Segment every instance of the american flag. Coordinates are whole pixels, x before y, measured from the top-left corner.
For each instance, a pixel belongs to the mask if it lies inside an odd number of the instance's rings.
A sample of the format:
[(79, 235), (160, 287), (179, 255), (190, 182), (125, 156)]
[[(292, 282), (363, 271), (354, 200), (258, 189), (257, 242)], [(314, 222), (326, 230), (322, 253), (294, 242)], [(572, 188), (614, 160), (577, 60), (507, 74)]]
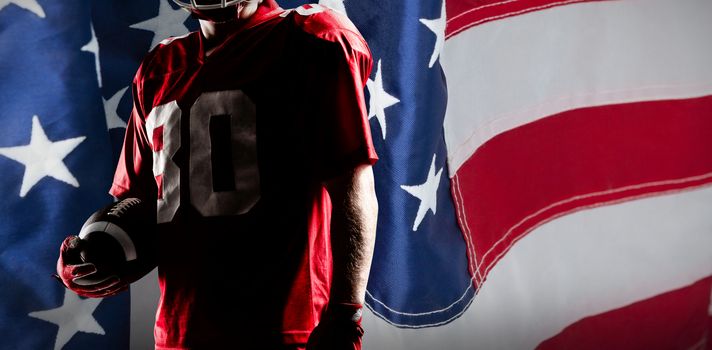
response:
[[(372, 49), (375, 65), (366, 87), (370, 122), (380, 160), (375, 167), (380, 211), (376, 251), (367, 296), (365, 349), (712, 349), (712, 207), (712, 2), (705, 0), (623, 0), (615, 1), (489, 0), (365, 1), (321, 0), (320, 4), (345, 13), (359, 28)], [(155, 274), (143, 279), (128, 293), (105, 299), (84, 299), (66, 291), (51, 277), (61, 239), (78, 230), (87, 215), (111, 200), (107, 193), (132, 100), (128, 88), (142, 56), (164, 38), (197, 29), (195, 21), (167, 0), (53, 2), (45, 0), (0, 0), (0, 185), (3, 202), (0, 213), (0, 349), (151, 349), (156, 296)], [(279, 1), (284, 8), (300, 6), (305, 1)]]

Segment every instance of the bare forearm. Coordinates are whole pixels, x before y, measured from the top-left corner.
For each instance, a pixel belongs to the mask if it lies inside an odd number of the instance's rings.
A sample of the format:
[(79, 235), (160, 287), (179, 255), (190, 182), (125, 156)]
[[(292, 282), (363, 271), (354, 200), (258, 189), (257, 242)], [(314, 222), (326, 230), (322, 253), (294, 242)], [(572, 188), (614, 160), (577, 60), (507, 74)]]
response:
[(364, 303), (366, 288), (374, 249), (378, 207), (373, 181), (373, 174), (370, 166), (363, 166), (356, 169), (350, 174), (329, 184), (329, 191), (332, 198), (332, 207), (331, 237), (333, 260), (333, 277), (331, 295), (331, 302), (337, 302)]

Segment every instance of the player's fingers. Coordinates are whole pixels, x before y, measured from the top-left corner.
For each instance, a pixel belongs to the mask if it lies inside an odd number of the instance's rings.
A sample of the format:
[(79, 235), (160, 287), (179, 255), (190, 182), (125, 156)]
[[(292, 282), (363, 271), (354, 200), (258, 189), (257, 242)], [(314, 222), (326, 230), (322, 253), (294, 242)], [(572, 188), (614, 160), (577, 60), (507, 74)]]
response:
[(96, 273), (97, 269), (93, 263), (82, 263), (84, 264), (71, 265), (67, 265), (64, 267), (66, 276), (72, 276), (74, 280)]
[(96, 268), (94, 264), (88, 263), (79, 264), (75, 265), (68, 265), (63, 262), (62, 258), (60, 258), (57, 264), (57, 277), (61, 280), (64, 285), (68, 287), (74, 284), (72, 281), (75, 279), (79, 278), (96, 273)]
[(60, 247), (60, 254), (65, 264), (81, 263), (80, 251), (83, 241), (77, 236), (67, 236)]
[(79, 288), (73, 289), (75, 293), (86, 298), (103, 298), (111, 296), (122, 292), (128, 289), (128, 285), (124, 283), (120, 283), (111, 287), (103, 289), (95, 290), (84, 290)]
[(62, 245), (60, 248), (60, 253), (65, 254), (75, 253), (79, 256), (79, 248), (82, 243), (82, 239), (77, 236), (68, 236), (62, 241)]
[(81, 240), (82, 239), (75, 235), (70, 235), (65, 238), (63, 242), (61, 247), (62, 251), (72, 250), (77, 248), (81, 241)]
[(83, 292), (99, 292), (115, 287), (121, 283), (121, 281), (116, 275), (113, 275), (100, 278), (87, 277), (76, 279), (72, 281), (74, 288)]
[(128, 285), (124, 284), (122, 284), (117, 286), (98, 293), (94, 293), (95, 297), (101, 297), (101, 298), (115, 295), (128, 289)]
[(123, 283), (110, 288), (97, 291), (90, 292), (88, 291), (78, 292), (78, 294), (85, 297), (98, 298), (102, 298), (112, 296), (128, 289), (128, 285)]

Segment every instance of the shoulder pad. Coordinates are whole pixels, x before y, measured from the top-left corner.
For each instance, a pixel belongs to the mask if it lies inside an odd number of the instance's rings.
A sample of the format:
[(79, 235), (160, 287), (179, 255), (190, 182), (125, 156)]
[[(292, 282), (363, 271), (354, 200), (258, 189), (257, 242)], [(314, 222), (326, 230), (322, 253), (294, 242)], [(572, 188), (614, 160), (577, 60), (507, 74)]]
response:
[(197, 54), (195, 51), (199, 49), (198, 40), (195, 36), (200, 34), (197, 32), (193, 32), (180, 36), (167, 38), (162, 41), (147, 54), (144, 58), (137, 74), (144, 78), (148, 75), (160, 75), (184, 68), (190, 58)]
[(334, 41), (334, 34), (341, 35), (346, 33), (350, 36), (363, 40), (360, 33), (353, 23), (349, 20), (347, 16), (326, 6), (317, 4), (306, 4), (292, 10), (292, 15), (296, 24), (305, 32), (325, 40)]

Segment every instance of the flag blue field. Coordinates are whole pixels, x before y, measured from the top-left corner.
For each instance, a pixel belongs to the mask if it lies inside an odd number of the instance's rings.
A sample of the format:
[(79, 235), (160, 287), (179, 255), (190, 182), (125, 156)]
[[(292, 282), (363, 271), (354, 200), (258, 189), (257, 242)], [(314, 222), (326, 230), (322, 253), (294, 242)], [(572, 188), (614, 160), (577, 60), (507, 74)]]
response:
[(97, 74), (97, 43), (92, 31), (91, 2), (60, 3), (27, 1), (1, 1), (0, 7), (0, 96), (2, 129), (0, 133), (0, 195), (3, 199), (0, 212), (0, 297), (3, 301), (0, 307), (0, 334), (4, 334), (0, 349), (39, 349), (100, 348), (123, 349), (128, 347), (128, 294), (105, 300), (84, 300), (65, 290), (52, 276), (61, 237), (77, 232), (86, 217), (98, 207), (112, 201), (105, 188), (112, 178), (113, 149), (106, 122), (102, 92)]

